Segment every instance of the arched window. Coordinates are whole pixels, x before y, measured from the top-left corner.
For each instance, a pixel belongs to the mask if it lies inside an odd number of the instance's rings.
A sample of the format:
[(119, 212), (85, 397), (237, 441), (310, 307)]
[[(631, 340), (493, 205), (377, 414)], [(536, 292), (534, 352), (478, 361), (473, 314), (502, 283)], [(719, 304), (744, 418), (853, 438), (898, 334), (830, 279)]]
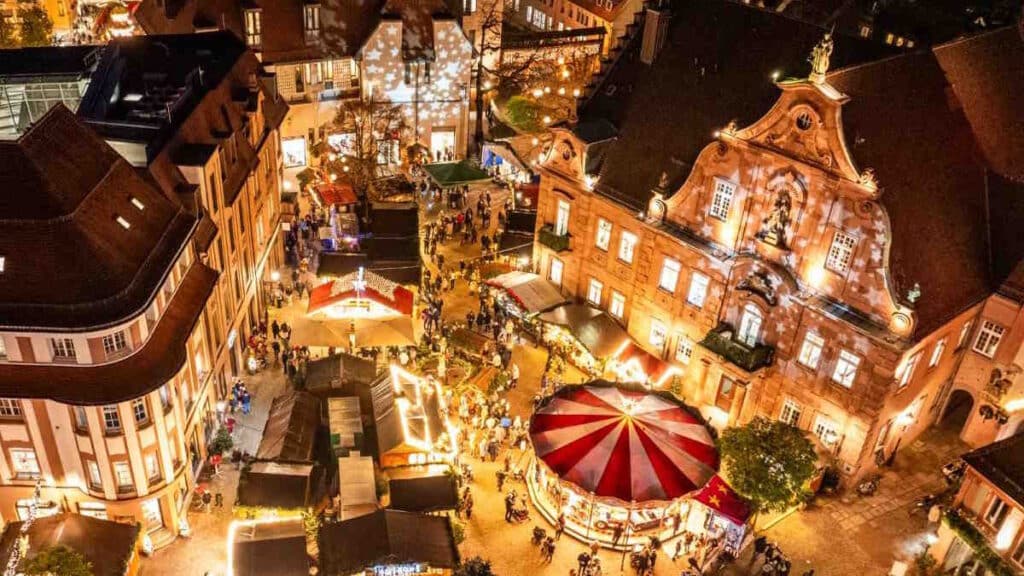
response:
[(753, 347), (756, 343), (760, 334), (763, 317), (762, 313), (758, 307), (751, 303), (747, 303), (743, 309), (738, 336), (738, 340), (742, 343), (748, 346)]

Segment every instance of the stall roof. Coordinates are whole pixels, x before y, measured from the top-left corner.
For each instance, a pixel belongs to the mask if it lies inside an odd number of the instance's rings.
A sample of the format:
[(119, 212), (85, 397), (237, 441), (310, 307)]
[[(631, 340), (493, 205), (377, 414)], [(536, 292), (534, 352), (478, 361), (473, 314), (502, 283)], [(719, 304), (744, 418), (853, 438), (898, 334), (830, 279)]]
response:
[(311, 464), (302, 464), (267, 462), (255, 462), (239, 483), (237, 503), (246, 506), (293, 509), (310, 507), (315, 503), (322, 473), (322, 469)]
[(361, 268), (373, 271), (395, 282), (405, 285), (416, 285), (420, 282), (421, 265), (418, 256), (407, 257), (411, 254), (418, 254), (418, 240), (411, 238), (392, 239), (388, 238), (371, 238), (361, 241), (366, 251), (357, 253), (331, 252), (320, 253), (316, 276), (321, 278), (339, 276), (354, 272)]
[(487, 284), (502, 288), (529, 314), (535, 314), (549, 310), (571, 301), (562, 295), (558, 287), (536, 274), (525, 272), (514, 271), (499, 275), (487, 281)]
[(490, 181), (490, 176), (485, 172), (467, 161), (429, 164), (422, 166), (435, 184), (442, 188), (484, 181)]
[(329, 206), (333, 204), (344, 205), (356, 204), (358, 200), (351, 184), (346, 182), (338, 182), (334, 183), (323, 183), (316, 187), (316, 192), (324, 204)]
[(567, 304), (544, 313), (539, 317), (542, 321), (564, 327), (596, 358), (607, 358), (616, 354), (630, 339), (629, 335), (613, 318), (603, 311), (599, 310), (587, 305), (573, 304)]
[(676, 369), (675, 367), (647, 351), (634, 341), (630, 340), (616, 357), (619, 362), (624, 365), (635, 363), (646, 375), (650, 382), (659, 382), (664, 377)]
[(373, 362), (360, 357), (344, 353), (337, 353), (320, 359), (309, 361), (306, 366), (305, 383), (305, 390), (312, 392), (337, 392), (343, 395), (358, 395), (359, 385), (369, 385), (376, 377), (376, 370)]
[(235, 576), (263, 576), (271, 574), (275, 576), (309, 576), (309, 560), (305, 533), (301, 520), (296, 519), (291, 521), (244, 525), (234, 532), (232, 572)]
[(693, 498), (719, 514), (725, 517), (737, 525), (743, 525), (750, 516), (750, 507), (717, 473), (695, 494)]
[(454, 568), (459, 562), (459, 556), (454, 541), (449, 518), (442, 516), (434, 516), (391, 510), (382, 510), (374, 513), (341, 522), (323, 524), (319, 531), (320, 567), (323, 576), (346, 576), (378, 564), (397, 564), (424, 563), (434, 568)]
[(339, 496), (342, 518), (344, 520), (364, 515), (377, 510), (376, 484), (374, 470), (374, 463), (372, 457), (353, 454), (338, 460), (339, 488)]
[(411, 512), (431, 512), (445, 510), (452, 510), (458, 507), (458, 496), (454, 476), (446, 471), (416, 466), (418, 467), (396, 468), (388, 471), (389, 478), (390, 508)]
[[(124, 576), (126, 566), (135, 552), (139, 529), (138, 524), (124, 524), (71, 513), (63, 513), (53, 516), (37, 518), (28, 529), (29, 547), (26, 556), (32, 559), (41, 548), (53, 546), (65, 546), (80, 553), (91, 563), (93, 576)], [(7, 525), (0, 540), (0, 561), (6, 566), (14, 546), (18, 546), (18, 541), (23, 522), (12, 522)]]
[(306, 392), (291, 391), (274, 398), (256, 455), (257, 460), (276, 460), (298, 462), (312, 460), (316, 431), (320, 421), (320, 404), (318, 398)]
[(332, 448), (354, 449), (357, 444), (357, 436), (363, 435), (360, 401), (355, 395), (346, 397), (335, 397), (327, 399), (328, 407), (328, 421)]

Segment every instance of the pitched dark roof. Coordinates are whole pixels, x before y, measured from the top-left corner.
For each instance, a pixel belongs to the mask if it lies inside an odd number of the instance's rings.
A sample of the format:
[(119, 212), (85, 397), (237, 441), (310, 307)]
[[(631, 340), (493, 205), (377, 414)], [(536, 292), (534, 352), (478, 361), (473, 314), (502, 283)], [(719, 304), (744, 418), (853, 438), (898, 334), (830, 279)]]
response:
[(829, 83), (851, 98), (842, 108), (844, 132), (851, 155), (860, 167), (875, 169), (881, 191), (881, 202), (888, 213), (892, 234), (889, 265), (897, 294), (901, 298), (918, 282), (923, 293), (915, 308), (918, 318), (917, 334), (926, 334), (990, 293), (992, 285), (988, 262), (986, 168), (958, 99), (953, 96), (943, 72), (931, 51), (924, 51), (840, 71), (829, 76)]
[(321, 420), (319, 398), (306, 392), (290, 391), (275, 398), (272, 403), (260, 443), (255, 455), (256, 459), (292, 462), (306, 462), (312, 460), (316, 432)]
[(383, 510), (338, 523), (325, 523), (321, 526), (318, 537), (321, 573), (325, 576), (345, 576), (378, 564), (425, 563), (434, 568), (454, 568), (459, 562), (458, 551), (454, 542), (449, 518), (442, 516), (432, 516), (392, 510)]
[[(27, 557), (32, 558), (42, 547), (65, 546), (83, 555), (92, 565), (92, 576), (124, 576), (129, 563), (136, 552), (136, 545), (140, 527), (136, 524), (126, 524), (69, 513), (62, 513), (57, 515), (35, 519), (28, 530), (29, 547)], [(17, 545), (23, 522), (13, 522), (7, 525), (0, 540), (0, 562), (6, 566), (13, 548)]]
[(308, 576), (311, 563), (307, 550), (306, 534), (301, 521), (297, 519), (292, 522), (280, 522), (260, 524), (237, 531), (233, 547), (233, 564), (231, 572), (237, 576)]
[(455, 509), (458, 504), (458, 496), (454, 476), (447, 474), (431, 474), (415, 466), (414, 468), (396, 468), (388, 471), (389, 483), (390, 507), (394, 509), (410, 512), (430, 512)]
[(80, 365), (0, 363), (0, 396), (24, 398), (44, 398), (72, 404), (110, 404), (140, 397), (160, 387), (180, 371), (186, 360), (186, 344), (216, 283), (219, 273), (197, 262), (192, 265), (143, 348), (115, 362), (99, 365)]
[(433, 22), (437, 19), (453, 18), (444, 0), (387, 0), (382, 10), (383, 18), (388, 19), (399, 19), (402, 23), (402, 42), (403, 58), (407, 60), (435, 59)]
[(251, 465), (248, 471), (243, 473), (238, 485), (236, 502), (241, 505), (273, 508), (296, 509), (314, 506), (321, 495), (321, 483), (324, 471), (319, 465), (269, 462), (256, 462)]
[(1024, 504), (1024, 432), (1018, 434), (965, 454), (962, 458), (967, 464), (1020, 504)]
[(305, 383), (305, 389), (311, 392), (328, 392), (340, 395), (357, 395), (357, 391), (361, 388), (366, 388), (376, 379), (376, 369), (372, 361), (356, 356), (345, 353), (338, 353), (306, 363)]
[[(610, 143), (600, 174), (598, 188), (634, 204), (644, 205), (663, 171), (667, 171), (672, 185), (678, 187), (689, 173), (699, 152), (712, 140), (712, 133), (734, 120), (741, 126), (754, 122), (772, 107), (780, 92), (770, 79), (775, 71), (783, 77), (804, 77), (809, 72), (808, 53), (828, 30), (747, 6), (718, 0), (690, 0), (675, 3), (665, 45), (652, 67), (639, 62), (640, 42), (633, 42), (597, 90), (581, 107), (579, 125), (586, 128), (587, 138), (594, 139), (593, 123), (608, 120), (619, 130), (618, 139)], [(834, 68), (865, 62), (893, 53), (891, 49), (858, 38), (836, 37), (832, 63)], [(598, 132), (603, 137), (609, 132), (606, 127)]]
[[(55, 106), (17, 141), (0, 141), (0, 189), (0, 218), (5, 232), (0, 235), (0, 254), (5, 255), (5, 269), (0, 287), (0, 325), (25, 329), (71, 329), (103, 326), (122, 322), (144, 311), (196, 225), (196, 219), (180, 202), (153, 186), (61, 104)], [(122, 216), (131, 226), (126, 230), (115, 219)], [(145, 207), (140, 211), (132, 202), (133, 197)], [(62, 290), (51, 289), (58, 283)]]

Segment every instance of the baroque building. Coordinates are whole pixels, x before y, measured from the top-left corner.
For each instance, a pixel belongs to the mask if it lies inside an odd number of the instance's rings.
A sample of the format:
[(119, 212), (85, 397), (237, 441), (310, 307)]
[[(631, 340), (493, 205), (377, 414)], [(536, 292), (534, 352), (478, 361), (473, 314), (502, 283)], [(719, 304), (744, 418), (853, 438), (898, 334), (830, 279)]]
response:
[[(857, 37), (833, 37), (819, 27), (733, 3), (690, 1), (674, 6), (664, 34), (646, 33), (591, 88), (575, 125), (558, 127), (542, 166), (535, 261), (539, 271), (568, 293), (615, 316), (641, 346), (683, 371), (675, 390), (719, 428), (746, 422), (757, 416), (779, 419), (811, 432), (847, 476), (857, 476), (891, 457), (942, 414), (958, 368), (968, 354), (993, 354), (1000, 341), (982, 314), (986, 299), (1011, 279), (1005, 271), (1022, 256), (1020, 242), (1004, 235), (1012, 222), (987, 216), (1020, 207), (1021, 183), (983, 144), (1021, 125), (1020, 112), (1008, 107), (998, 123), (974, 110), (982, 91), (967, 88), (962, 58), (976, 58), (979, 66), (1021, 49), (1021, 38), (1012, 27), (947, 46), (903, 54)], [(1012, 94), (1005, 81), (1024, 82), (1017, 64), (978, 80), (991, 92)], [(665, 26), (663, 11), (647, 15), (646, 26)]]
[(218, 400), (225, 398), (232, 377), (244, 371), (242, 350), (253, 325), (263, 317), (263, 279), (281, 263), (279, 228), (281, 163), (278, 130), (287, 108), (272, 90), (270, 77), (241, 42), (226, 33), (115, 40), (84, 61), (77, 57), (80, 49), (50, 48), (19, 61), (0, 63), (0, 76), (79, 62), (88, 81), (76, 114), (58, 102), (14, 139), (0, 142), (5, 188), (0, 213), (6, 231), (0, 239), (0, 513), (5, 518), (26, 518), (37, 482), (41, 488), (40, 515), (65, 510), (109, 519), (138, 521), (158, 546), (174, 538), (216, 425)]

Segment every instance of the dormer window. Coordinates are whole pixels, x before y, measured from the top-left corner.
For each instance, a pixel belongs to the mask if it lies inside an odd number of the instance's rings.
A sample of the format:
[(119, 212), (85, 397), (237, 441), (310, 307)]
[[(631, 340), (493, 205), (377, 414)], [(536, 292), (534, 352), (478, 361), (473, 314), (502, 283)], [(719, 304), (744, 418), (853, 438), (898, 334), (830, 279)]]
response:
[(145, 205), (136, 197), (132, 196), (130, 199), (131, 204), (140, 211), (142, 211), (145, 209)]
[(119, 215), (115, 215), (115, 221), (122, 227), (127, 230), (130, 229), (131, 225), (126, 219)]
[(319, 40), (320, 32), (320, 4), (310, 4), (304, 6), (304, 27), (305, 37), (307, 42), (315, 42)]
[(262, 14), (260, 10), (245, 10), (245, 33), (247, 46), (257, 48), (261, 46), (262, 38), (262, 25), (261, 18)]

